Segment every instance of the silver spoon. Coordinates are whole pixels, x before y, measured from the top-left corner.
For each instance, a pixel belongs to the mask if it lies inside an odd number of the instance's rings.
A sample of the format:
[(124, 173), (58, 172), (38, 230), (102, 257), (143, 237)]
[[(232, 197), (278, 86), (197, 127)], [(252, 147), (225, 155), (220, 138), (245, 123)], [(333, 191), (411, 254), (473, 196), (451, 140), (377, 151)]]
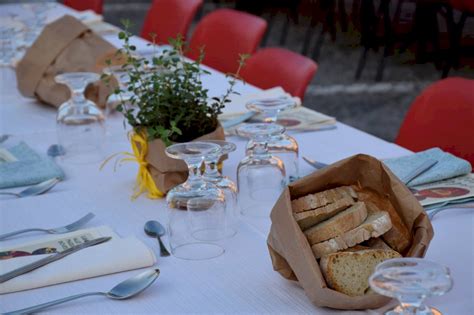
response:
[(0, 235), (0, 240), (8, 238), (12, 236), (24, 233), (34, 231), (38, 231), (45, 232), (51, 234), (61, 234), (70, 232), (74, 231), (78, 229), (91, 220), (95, 216), (92, 212), (87, 214), (78, 220), (65, 226), (47, 229), (39, 228), (32, 228), (19, 230), (3, 234)]
[(309, 164), (310, 165), (317, 169), (321, 169), (328, 166), (329, 165), (321, 162), (319, 162), (314, 160), (307, 157), (303, 156), (303, 160)]
[(166, 231), (164, 227), (157, 221), (147, 221), (144, 227), (144, 230), (147, 235), (152, 237), (156, 237), (159, 243), (160, 251), (160, 256), (164, 257), (169, 256), (170, 256), (170, 254), (163, 243), (161, 239), (161, 236), (165, 235)]
[(15, 196), (19, 198), (38, 195), (42, 194), (48, 191), (54, 187), (57, 183), (61, 181), (59, 178), (54, 178), (47, 180), (37, 184), (31, 186), (17, 193), (11, 192), (0, 192), (0, 195), (10, 195)]
[(27, 314), (35, 312), (66, 302), (88, 296), (101, 295), (114, 300), (121, 300), (130, 298), (140, 293), (149, 287), (158, 277), (160, 273), (159, 269), (151, 269), (139, 274), (120, 283), (115, 286), (108, 292), (92, 292), (79, 294), (48, 302), (34, 306), (10, 312), (4, 313), (4, 315), (12, 315)]

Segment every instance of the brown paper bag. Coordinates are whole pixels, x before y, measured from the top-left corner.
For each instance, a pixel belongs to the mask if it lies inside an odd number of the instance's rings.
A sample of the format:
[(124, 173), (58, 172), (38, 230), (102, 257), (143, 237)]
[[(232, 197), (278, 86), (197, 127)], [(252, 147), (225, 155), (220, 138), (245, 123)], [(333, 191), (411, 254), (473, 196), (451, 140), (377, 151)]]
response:
[[(88, 27), (73, 17), (67, 15), (46, 26), (38, 38), (28, 50), (22, 60), (18, 64), (16, 70), (19, 91), (25, 96), (37, 97), (40, 101), (57, 107), (70, 98), (69, 90), (65, 85), (56, 83), (53, 79), (57, 74), (71, 72), (97, 72), (96, 60), (105, 54), (116, 50), (116, 48), (91, 31)], [(86, 96), (100, 106), (104, 108), (110, 89), (103, 83), (99, 81), (86, 88)]]
[(340, 309), (371, 309), (378, 308), (387, 303), (390, 299), (377, 294), (373, 294), (357, 297), (352, 297), (328, 288), (317, 261), (305, 236), (294, 219), (290, 200), (312, 193), (344, 185), (359, 184), (363, 187), (372, 189), (382, 195), (387, 195), (413, 236), (409, 251), (406, 256), (417, 257), (423, 257), (433, 236), (433, 228), (424, 210), (410, 191), (383, 163), (372, 157), (365, 155), (356, 155), (315, 172), (289, 185), (283, 192), (273, 209), (271, 215), (272, 224), (270, 233), (267, 240), (273, 267), (285, 278), (298, 281), (309, 298), (315, 305)]
[[(163, 192), (166, 193), (174, 187), (182, 183), (187, 179), (188, 171), (185, 161), (173, 159), (167, 156), (165, 152), (166, 146), (161, 139), (156, 139), (148, 143), (148, 151), (146, 159), (149, 164), (149, 169), (152, 176), (158, 189)], [(224, 129), (219, 125), (215, 131), (197, 138), (192, 141), (213, 140), (225, 140)]]

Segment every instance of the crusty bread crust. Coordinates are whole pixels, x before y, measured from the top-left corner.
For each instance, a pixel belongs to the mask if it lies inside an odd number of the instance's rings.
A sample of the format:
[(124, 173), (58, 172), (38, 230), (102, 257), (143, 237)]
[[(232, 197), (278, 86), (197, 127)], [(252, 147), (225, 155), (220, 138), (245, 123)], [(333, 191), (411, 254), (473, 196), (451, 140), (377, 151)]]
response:
[(354, 204), (354, 200), (350, 197), (344, 197), (344, 198), (337, 200), (333, 203), (327, 205), (314, 210), (306, 211), (298, 213), (293, 214), (295, 219), (303, 231), (315, 225), (327, 219), (348, 208)]
[(362, 224), (355, 228), (340, 235), (323, 242), (317, 243), (311, 246), (313, 253), (317, 259), (321, 258), (322, 256), (349, 248), (361, 243), (373, 237), (378, 237), (392, 228), (390, 217), (387, 212), (378, 212), (380, 213), (369, 214), (366, 220)]
[(357, 202), (347, 209), (326, 220), (321, 222), (306, 230), (304, 232), (310, 244), (314, 244), (333, 238), (359, 226), (367, 217), (367, 210), (365, 204), (362, 202)]
[(402, 220), (400, 216), (388, 198), (384, 196), (381, 196), (376, 192), (370, 189), (354, 187), (358, 194), (360, 201), (366, 202), (368, 209), (375, 208), (387, 212), (390, 216), (392, 224), (392, 228), (386, 233), (382, 237), (387, 244), (393, 249), (401, 253), (404, 253), (411, 243), (412, 237), (410, 232)]
[(357, 194), (351, 186), (342, 186), (312, 194), (307, 195), (292, 201), (292, 206), (293, 212), (297, 213), (310, 210), (319, 208), (335, 202), (340, 199), (345, 198), (350, 198), (357, 199)]

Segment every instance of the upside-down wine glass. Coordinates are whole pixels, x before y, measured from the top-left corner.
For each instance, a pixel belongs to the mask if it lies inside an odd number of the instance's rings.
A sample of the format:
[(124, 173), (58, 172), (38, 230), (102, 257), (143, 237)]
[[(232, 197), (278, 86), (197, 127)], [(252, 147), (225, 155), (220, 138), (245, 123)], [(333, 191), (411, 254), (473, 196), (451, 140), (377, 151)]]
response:
[(285, 167), (281, 159), (270, 154), (267, 148), (268, 141), (273, 137), (280, 135), (284, 132), (284, 127), (271, 123), (257, 123), (253, 124), (247, 124), (239, 127), (237, 131), (240, 136), (249, 137), (254, 144), (253, 150), (240, 162), (237, 171), (238, 193), (239, 206), (243, 215), (259, 217), (268, 217), (270, 211), (286, 184), (286, 178)]
[(71, 98), (60, 106), (57, 113), (57, 129), (59, 145), (64, 149), (65, 153), (63, 160), (79, 164), (99, 161), (103, 159), (103, 148), (105, 140), (105, 134), (104, 117), (102, 111), (91, 101), (85, 98), (84, 91), (89, 84), (99, 80), (100, 76), (96, 73), (80, 72), (59, 74), (55, 78), (56, 82), (67, 85), (71, 92)]
[[(286, 170), (287, 181), (291, 182), (299, 178), (299, 148), (296, 140), (292, 137), (283, 133), (271, 137), (268, 142), (268, 149), (270, 153), (280, 158), (284, 162)], [(246, 104), (247, 109), (258, 112), (263, 114), (265, 123), (277, 123), (278, 115), (280, 112), (295, 107), (296, 103), (294, 99), (288, 96), (284, 96), (280, 97), (254, 100), (250, 101)], [(249, 141), (247, 145), (247, 152), (253, 150), (255, 144), (253, 141)]]
[(194, 198), (211, 195), (223, 196), (223, 192), (213, 184), (204, 180), (201, 175), (201, 167), (206, 155), (212, 154), (216, 154), (220, 151), (220, 146), (216, 144), (196, 141), (196, 142), (179, 143), (167, 147), (165, 151), (168, 156), (174, 159), (183, 160), (187, 165), (189, 172), (187, 180), (183, 183), (170, 190), (167, 194), (166, 200), (170, 208), (186, 209), (188, 200)]
[(228, 177), (221, 174), (218, 169), (219, 162), (222, 156), (227, 155), (236, 150), (236, 145), (233, 143), (221, 140), (207, 140), (207, 142), (216, 144), (220, 146), (219, 152), (207, 154), (204, 161), (206, 167), (203, 176), (204, 180), (214, 184), (223, 191), (226, 201), (226, 212), (227, 236), (230, 237), (234, 236), (237, 232), (238, 219), (239, 215), (237, 197), (237, 185)]
[(388, 260), (379, 264), (369, 279), (369, 283), (372, 289), (376, 292), (383, 295), (398, 299), (400, 305), (384, 314), (388, 315), (436, 315), (441, 314), (441, 312), (424, 304), (424, 300), (429, 297), (442, 295), (451, 290), (453, 283), (449, 269), (435, 262), (419, 258), (398, 258)]

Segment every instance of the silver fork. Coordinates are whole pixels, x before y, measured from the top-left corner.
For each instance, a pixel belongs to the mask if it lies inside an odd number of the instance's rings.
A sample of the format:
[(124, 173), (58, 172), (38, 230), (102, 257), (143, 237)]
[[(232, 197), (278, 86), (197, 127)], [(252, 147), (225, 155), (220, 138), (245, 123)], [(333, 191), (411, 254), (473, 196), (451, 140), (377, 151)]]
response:
[(88, 213), (88, 214), (76, 221), (72, 223), (65, 226), (47, 229), (39, 228), (32, 228), (19, 230), (3, 234), (0, 235), (0, 240), (8, 238), (12, 236), (24, 233), (34, 231), (39, 231), (48, 233), (53, 234), (60, 234), (74, 231), (78, 229), (92, 219), (95, 215), (92, 213)]

